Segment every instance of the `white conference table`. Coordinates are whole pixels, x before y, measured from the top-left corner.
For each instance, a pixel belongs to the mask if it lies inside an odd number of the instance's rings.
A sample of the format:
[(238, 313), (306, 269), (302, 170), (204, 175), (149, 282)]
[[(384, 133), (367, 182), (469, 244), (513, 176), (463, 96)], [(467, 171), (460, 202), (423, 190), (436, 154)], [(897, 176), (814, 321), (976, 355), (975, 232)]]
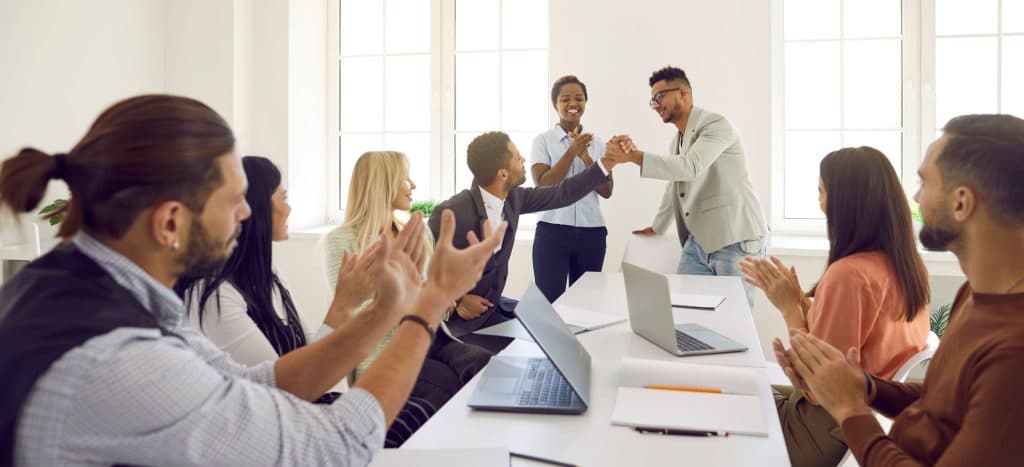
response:
[[(723, 295), (727, 299), (715, 310), (675, 309), (675, 322), (695, 322), (748, 345), (747, 352), (680, 358), (666, 352), (633, 333), (626, 322), (579, 334), (578, 338), (592, 356), (591, 405), (583, 415), (548, 415), (477, 411), (466, 405), (479, 379), (479, 375), (472, 380), (402, 446), (416, 448), (454, 448), (506, 446), (512, 451), (584, 466), (674, 465), (727, 466), (790, 466), (764, 364), (764, 357), (739, 277), (669, 275), (671, 292)], [(759, 395), (769, 433), (768, 437), (740, 436), (706, 438), (641, 434), (627, 427), (612, 426), (610, 421), (618, 386), (618, 372), (622, 357), (630, 357), (679, 362), (750, 367), (760, 380)], [(566, 321), (571, 323), (572, 307), (628, 317), (622, 273), (587, 272), (555, 302), (555, 306)], [(516, 339), (501, 355), (544, 356), (535, 343)], [(528, 465), (515, 459), (514, 465)]]

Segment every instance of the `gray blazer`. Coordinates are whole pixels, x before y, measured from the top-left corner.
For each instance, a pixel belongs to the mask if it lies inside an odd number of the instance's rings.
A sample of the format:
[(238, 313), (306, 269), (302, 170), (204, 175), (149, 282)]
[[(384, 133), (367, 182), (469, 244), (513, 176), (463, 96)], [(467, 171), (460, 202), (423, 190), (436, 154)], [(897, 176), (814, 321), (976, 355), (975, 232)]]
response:
[(768, 229), (760, 203), (753, 189), (748, 173), (744, 150), (737, 130), (725, 117), (693, 106), (684, 135), (677, 132), (673, 139), (667, 156), (651, 153), (644, 153), (641, 177), (668, 180), (661, 205), (652, 225), (656, 232), (665, 233), (671, 220), (675, 219), (681, 245), (692, 234), (704, 250), (710, 253), (737, 242), (754, 239), (767, 233)]

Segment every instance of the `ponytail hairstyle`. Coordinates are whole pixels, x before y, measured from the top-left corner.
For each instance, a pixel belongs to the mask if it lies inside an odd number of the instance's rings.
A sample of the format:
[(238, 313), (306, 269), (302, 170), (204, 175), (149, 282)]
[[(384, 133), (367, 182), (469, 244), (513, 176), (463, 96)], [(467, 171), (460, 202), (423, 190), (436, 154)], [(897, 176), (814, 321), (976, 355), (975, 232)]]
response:
[(117, 239), (122, 237), (142, 211), (158, 203), (173, 200), (179, 201), (196, 213), (201, 212), (206, 200), (223, 179), (215, 160), (233, 150), (236, 141), (228, 124), (211, 108), (194, 99), (168, 95), (142, 95), (120, 101), (101, 113), (82, 139), (66, 154), (49, 154), (28, 146), (0, 165), (0, 206), (16, 213), (33, 211), (39, 204), (51, 179), (61, 179), (67, 183), (71, 196), (68, 204), (49, 215), (66, 215), (57, 235), (67, 240), (83, 228), (95, 234)]

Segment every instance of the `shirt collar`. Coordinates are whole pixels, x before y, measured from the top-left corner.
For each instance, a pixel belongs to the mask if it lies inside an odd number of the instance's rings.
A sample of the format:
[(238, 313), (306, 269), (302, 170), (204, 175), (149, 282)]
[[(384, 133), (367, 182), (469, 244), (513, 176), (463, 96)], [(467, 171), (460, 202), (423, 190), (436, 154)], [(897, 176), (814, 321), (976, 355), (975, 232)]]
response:
[[(559, 141), (565, 140), (565, 139), (569, 138), (569, 133), (557, 123), (554, 126), (555, 133), (558, 137)], [(584, 128), (581, 123), (579, 127), (579, 134), (582, 134), (584, 132)]]
[(173, 329), (180, 326), (184, 312), (184, 305), (181, 299), (174, 294), (172, 290), (157, 281), (131, 260), (110, 248), (84, 232), (79, 232), (73, 239), (74, 243), (81, 252), (94, 261), (108, 273), (120, 285), (129, 291), (147, 311), (151, 313), (160, 325), (166, 329)]
[(497, 197), (486, 190), (482, 187), (478, 187), (479, 191), (480, 191), (483, 202), (486, 209), (491, 209), (502, 210), (504, 205), (505, 201)]

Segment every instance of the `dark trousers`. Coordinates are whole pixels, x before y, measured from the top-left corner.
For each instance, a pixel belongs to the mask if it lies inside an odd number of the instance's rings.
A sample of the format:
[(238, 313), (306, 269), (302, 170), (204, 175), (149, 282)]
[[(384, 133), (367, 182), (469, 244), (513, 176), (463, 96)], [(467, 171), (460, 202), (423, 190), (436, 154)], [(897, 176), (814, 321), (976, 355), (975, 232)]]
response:
[(385, 448), (398, 448), (477, 373), (486, 365), (493, 354), (489, 351), (476, 345), (455, 342), (442, 332), (439, 332), (427, 355), (409, 398), (397, 416), (386, 435)]
[(548, 300), (553, 302), (564, 293), (568, 282), (569, 286), (587, 271), (601, 271), (606, 253), (607, 228), (603, 227), (574, 227), (538, 221), (533, 246), (533, 263), (535, 283)]

